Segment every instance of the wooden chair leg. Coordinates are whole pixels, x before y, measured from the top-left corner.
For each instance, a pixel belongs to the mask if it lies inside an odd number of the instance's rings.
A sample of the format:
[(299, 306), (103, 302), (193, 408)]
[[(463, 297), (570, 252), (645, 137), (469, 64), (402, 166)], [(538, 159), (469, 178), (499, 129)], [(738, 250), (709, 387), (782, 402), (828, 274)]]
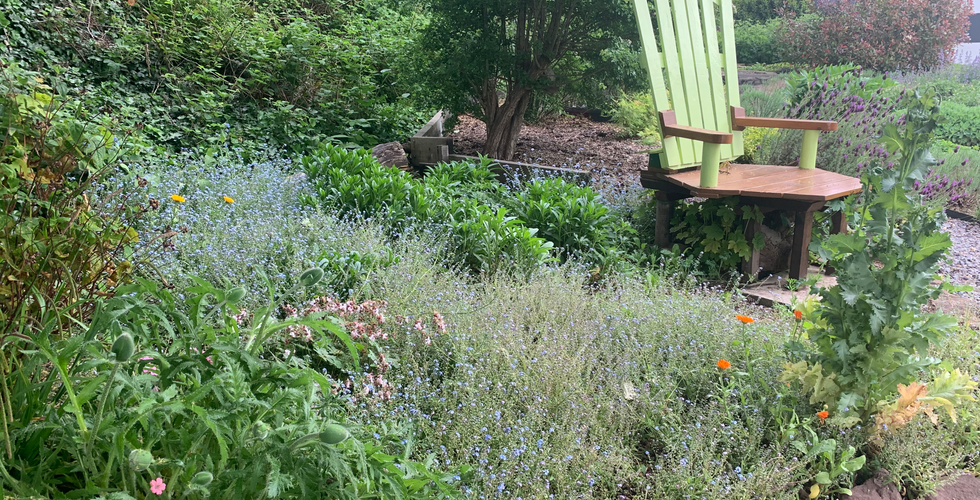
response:
[[(751, 255), (747, 259), (743, 259), (741, 273), (747, 277), (757, 277), (759, 272), (761, 257), (761, 252), (752, 247)], [(745, 237), (751, 246), (756, 234), (760, 229), (761, 224), (758, 221), (750, 220), (745, 231)]]
[(674, 201), (667, 201), (658, 199), (656, 209), (655, 245), (660, 248), (669, 249), (671, 246), (670, 221), (672, 217), (674, 208)]
[(811, 240), (813, 221), (813, 211), (800, 211), (795, 213), (794, 237), (790, 263), (789, 278), (800, 280), (806, 278), (809, 264), (809, 255), (808, 248)]
[(839, 211), (837, 212), (833, 212), (831, 218), (831, 225), (830, 234), (847, 234), (847, 225), (844, 212)]

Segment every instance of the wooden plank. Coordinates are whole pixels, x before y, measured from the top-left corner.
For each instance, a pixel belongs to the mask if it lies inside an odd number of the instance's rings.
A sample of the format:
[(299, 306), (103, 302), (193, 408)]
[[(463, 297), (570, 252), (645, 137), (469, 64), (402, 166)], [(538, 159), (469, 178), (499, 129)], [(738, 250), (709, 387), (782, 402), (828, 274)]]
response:
[(787, 129), (806, 130), (835, 131), (839, 128), (837, 122), (831, 121), (804, 120), (794, 119), (785, 119), (754, 117), (741, 117), (733, 115), (735, 124), (740, 127), (758, 127)]
[[(642, 52), (651, 86), (655, 108), (662, 111), (671, 109), (669, 98), (663, 75), (663, 66), (664, 56), (659, 53), (655, 34), (647, 0), (634, 0), (634, 6), (640, 34)], [(676, 139), (662, 140), (662, 145), (668, 166), (679, 165), (681, 161)]]
[[(673, 104), (672, 108), (677, 114), (678, 123), (689, 124), (687, 99), (685, 95), (683, 79), (681, 74), (676, 39), (671, 11), (670, 0), (656, 0), (656, 12), (661, 35), (664, 60), (666, 64), (667, 84), (671, 91), (670, 97)], [(696, 163), (693, 141), (682, 139), (675, 139), (679, 158), (678, 164), (670, 163), (670, 167)]]
[(661, 129), (664, 137), (673, 136), (685, 138), (707, 143), (718, 144), (731, 144), (732, 140), (732, 134), (690, 126), (678, 125), (673, 111), (659, 112), (660, 117)]
[[(726, 83), (726, 94), (730, 106), (740, 106), (740, 96), (739, 92), (733, 15), (732, 0), (720, 0), (722, 43), (723, 54), (722, 59)], [(734, 132), (733, 137), (733, 156), (741, 156), (744, 152), (744, 146), (741, 132)]]
[[(686, 120), (679, 116), (677, 122), (681, 125), (704, 129), (703, 115), (702, 111), (703, 105), (697, 83), (698, 77), (694, 57), (694, 52), (686, 6), (688, 0), (672, 0), (674, 22), (681, 77), (682, 75), (682, 87), (671, 86), (672, 94), (684, 93), (686, 102), (687, 112)], [(696, 145), (694, 147), (695, 162), (701, 162), (701, 148)], [(674, 110), (678, 110), (679, 106), (675, 105)]]
[(806, 202), (824, 201), (849, 195), (862, 190), (859, 179), (817, 169), (811, 170), (803, 170), (793, 167), (757, 165), (732, 165), (729, 174), (720, 174), (718, 186), (714, 188), (700, 188), (700, 175), (698, 171), (692, 171), (671, 175), (664, 175), (663, 179), (691, 192), (696, 195), (713, 198), (738, 195), (771, 199), (786, 198)]
[[(711, 97), (713, 101), (713, 110), (715, 114), (715, 121), (718, 125), (717, 131), (733, 132), (727, 111), (729, 109), (724, 93), (724, 82), (722, 74), (721, 56), (714, 10), (716, 0), (701, 0), (701, 9), (704, 22), (704, 35)], [(733, 148), (726, 144), (721, 151), (722, 161), (729, 161), (734, 159)]]

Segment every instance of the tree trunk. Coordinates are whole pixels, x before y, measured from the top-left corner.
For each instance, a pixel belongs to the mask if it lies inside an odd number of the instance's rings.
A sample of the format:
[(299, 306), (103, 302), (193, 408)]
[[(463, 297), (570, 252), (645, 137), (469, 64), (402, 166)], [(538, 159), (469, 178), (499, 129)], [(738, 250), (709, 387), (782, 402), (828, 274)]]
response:
[[(531, 89), (520, 87), (516, 87), (509, 92), (503, 104), (484, 102), (484, 108), (486, 116), (487, 136), (483, 154), (500, 160), (511, 160), (514, 155), (517, 142), (523, 124), (524, 116), (533, 94)], [(496, 91), (492, 98), (496, 101)]]

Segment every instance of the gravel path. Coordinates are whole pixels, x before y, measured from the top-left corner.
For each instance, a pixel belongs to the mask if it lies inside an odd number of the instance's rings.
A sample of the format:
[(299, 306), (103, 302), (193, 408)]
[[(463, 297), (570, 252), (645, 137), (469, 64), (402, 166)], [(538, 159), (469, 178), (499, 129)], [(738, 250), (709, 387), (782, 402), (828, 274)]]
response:
[(940, 271), (943, 275), (948, 275), (954, 284), (969, 285), (975, 288), (974, 292), (965, 293), (976, 301), (980, 303), (980, 251), (980, 225), (971, 222), (949, 218), (942, 228), (950, 235), (953, 245), (949, 252), (951, 260), (950, 262), (941, 264)]

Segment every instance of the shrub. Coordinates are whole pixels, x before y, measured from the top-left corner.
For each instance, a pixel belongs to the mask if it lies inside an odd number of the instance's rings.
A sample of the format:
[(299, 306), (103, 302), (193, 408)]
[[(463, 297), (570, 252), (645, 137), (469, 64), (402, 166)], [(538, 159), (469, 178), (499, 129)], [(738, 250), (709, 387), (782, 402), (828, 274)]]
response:
[(660, 141), (658, 114), (654, 104), (652, 94), (648, 93), (629, 95), (625, 94), (616, 100), (615, 106), (610, 113), (613, 122), (620, 127), (622, 138), (641, 138), (645, 144), (651, 145)]
[(757, 207), (744, 206), (740, 210), (734, 198), (723, 198), (696, 203), (684, 203), (679, 205), (671, 221), (671, 232), (675, 233), (676, 239), (686, 245), (685, 253), (702, 257), (701, 263), (710, 274), (720, 274), (726, 269), (737, 269), (742, 260), (749, 257), (754, 249), (761, 249), (764, 244), (764, 236), (761, 232), (756, 234), (751, 242), (745, 239), (746, 224), (751, 220), (762, 222), (762, 214)]
[(863, 67), (883, 71), (932, 69), (950, 61), (957, 44), (964, 40), (969, 15), (972, 10), (969, 2), (962, 0), (938, 3), (930, 0), (833, 0), (817, 4), (817, 14), (799, 17), (785, 16), (778, 40), (789, 60), (800, 60), (812, 65), (854, 63)]
[[(823, 134), (818, 144), (817, 165), (823, 169), (849, 175), (857, 175), (871, 158), (887, 159), (891, 154), (877, 143), (877, 135), (885, 124), (898, 122), (899, 116), (895, 113), (896, 99), (886, 95), (895, 82), (885, 76), (868, 76), (855, 66), (834, 66), (796, 73), (788, 77), (786, 91), (789, 102), (784, 112), (786, 117), (819, 120), (833, 120), (839, 123), (838, 131)], [(762, 147), (754, 154), (758, 163), (784, 165), (794, 165), (798, 162), (802, 132), (789, 130), (780, 130), (763, 138)]]
[(969, 106), (954, 102), (942, 102), (941, 108), (945, 121), (940, 123), (936, 131), (936, 137), (964, 146), (980, 146), (980, 106)]
[(737, 49), (737, 58), (739, 63), (748, 64), (772, 64), (781, 62), (779, 45), (776, 38), (776, 31), (781, 21), (775, 19), (762, 24), (758, 24), (750, 22), (735, 22), (735, 38)]
[(136, 258), (131, 252), (137, 240), (137, 233), (127, 225), (137, 214), (147, 212), (145, 207), (128, 207), (125, 202), (133, 193), (115, 193), (100, 202), (92, 197), (90, 186), (116, 167), (118, 160), (126, 151), (104, 125), (112, 125), (84, 115), (77, 103), (55, 95), (50, 87), (41, 83), (42, 75), (0, 62), (0, 126), (4, 131), (0, 152), (0, 274), (3, 278), (0, 292), (0, 338), (17, 330), (39, 328), (48, 313), (84, 320), (97, 296), (112, 293), (113, 289), (129, 279)]
[(811, 10), (812, 0), (734, 0), (734, 16), (737, 21), (745, 21), (757, 23), (763, 23), (776, 18), (780, 17), (780, 12), (785, 11), (801, 14), (805, 14)]

